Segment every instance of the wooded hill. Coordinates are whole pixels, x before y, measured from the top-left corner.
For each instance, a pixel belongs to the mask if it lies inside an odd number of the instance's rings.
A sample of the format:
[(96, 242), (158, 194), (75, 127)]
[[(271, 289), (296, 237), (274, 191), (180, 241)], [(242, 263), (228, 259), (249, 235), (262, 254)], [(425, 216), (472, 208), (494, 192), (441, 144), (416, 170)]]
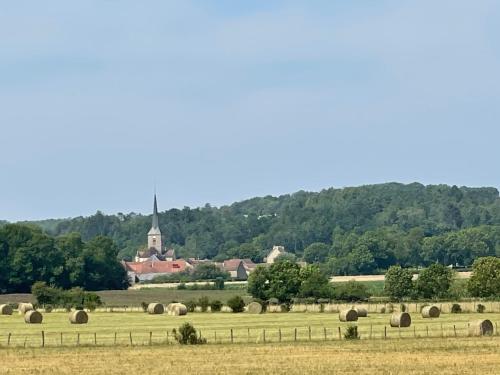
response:
[[(311, 262), (323, 263), (330, 272), (342, 274), (376, 272), (396, 263), (408, 266), (426, 265), (437, 261), (446, 264), (458, 264), (468, 266), (477, 256), (500, 255), (500, 197), (496, 188), (473, 188), (442, 185), (433, 185), (388, 183), (339, 189), (332, 188), (316, 192), (300, 191), (294, 194), (275, 197), (269, 196), (251, 199), (218, 208), (207, 205), (201, 208), (172, 209), (159, 214), (160, 226), (166, 244), (175, 248), (180, 256), (221, 259), (234, 257), (251, 258), (259, 262), (273, 245), (284, 245), (288, 251)], [(138, 248), (145, 245), (145, 236), (151, 225), (151, 216), (132, 214), (105, 215), (98, 211), (95, 215), (64, 220), (35, 222), (48, 233), (55, 236), (78, 231), (85, 242), (98, 235), (110, 236), (120, 248), (119, 258), (131, 258)]]

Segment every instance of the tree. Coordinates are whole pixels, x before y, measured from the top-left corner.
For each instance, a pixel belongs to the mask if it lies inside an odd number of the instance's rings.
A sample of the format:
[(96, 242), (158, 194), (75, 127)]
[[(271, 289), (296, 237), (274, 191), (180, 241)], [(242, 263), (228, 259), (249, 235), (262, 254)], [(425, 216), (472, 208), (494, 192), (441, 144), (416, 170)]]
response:
[(391, 299), (399, 301), (406, 297), (410, 297), (413, 292), (413, 284), (412, 279), (413, 275), (410, 269), (403, 269), (399, 265), (395, 266), (391, 266), (385, 275), (385, 280), (384, 289), (387, 294)]
[(429, 299), (444, 298), (448, 297), (453, 280), (453, 271), (445, 266), (436, 263), (431, 265), (425, 269), (421, 271), (416, 282), (416, 289), (419, 295), (423, 298)]
[(494, 257), (484, 257), (476, 259), (473, 265), (472, 275), (468, 281), (467, 288), (472, 297), (488, 298), (500, 296), (500, 258)]
[(302, 282), (300, 275), (300, 267), (295, 263), (287, 261), (274, 263), (269, 267), (269, 288), (267, 293), (269, 298), (273, 297), (278, 299), (280, 303), (289, 303), (299, 292)]
[(227, 305), (231, 308), (233, 313), (239, 313), (244, 311), (245, 303), (241, 296), (234, 296), (227, 301)]
[(300, 275), (302, 282), (299, 291), (298, 296), (302, 298), (312, 297), (318, 299), (320, 298), (329, 299), (333, 297), (333, 290), (330, 284), (327, 276), (320, 270), (318, 266), (309, 265), (300, 269)]
[(330, 246), (326, 244), (322, 243), (314, 243), (305, 248), (303, 256), (304, 260), (308, 263), (324, 263), (327, 258), (329, 254), (330, 250)]
[(98, 236), (86, 243), (82, 256), (84, 266), (85, 278), (83, 287), (87, 290), (120, 289), (126, 289), (128, 286), (128, 279), (127, 274), (122, 265), (118, 262), (116, 257), (118, 252), (117, 248), (111, 239), (103, 236)]
[(247, 289), (249, 294), (258, 299), (264, 300), (268, 300), (269, 282), (269, 269), (264, 266), (257, 266), (253, 272), (249, 275), (247, 283)]
[(191, 275), (191, 279), (195, 281), (200, 280), (214, 280), (218, 279), (227, 280), (230, 276), (228, 272), (224, 271), (218, 267), (214, 264), (210, 263), (199, 263), (194, 269)]

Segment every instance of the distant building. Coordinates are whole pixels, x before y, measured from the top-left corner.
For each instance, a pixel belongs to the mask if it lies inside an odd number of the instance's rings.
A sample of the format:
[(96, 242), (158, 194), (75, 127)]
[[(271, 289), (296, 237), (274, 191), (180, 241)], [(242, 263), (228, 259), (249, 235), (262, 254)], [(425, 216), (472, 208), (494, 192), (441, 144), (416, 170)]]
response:
[(277, 258), (282, 255), (287, 254), (287, 253), (285, 250), (284, 246), (273, 246), (272, 250), (270, 251), (265, 259), (266, 264), (270, 264), (274, 263)]
[[(158, 213), (156, 193), (154, 196), (154, 204), (153, 211), (152, 226), (147, 235), (148, 244), (146, 249), (139, 250), (136, 255), (135, 262), (143, 262), (155, 260), (164, 260), (164, 255), (162, 245), (162, 236), (159, 227)], [(175, 259), (175, 253), (174, 256)]]
[(229, 260), (225, 260), (222, 264), (222, 269), (228, 272), (229, 273), (232, 280), (247, 280), (248, 276), (247, 272), (245, 268), (244, 263), (241, 259), (231, 259)]
[(169, 275), (188, 270), (194, 268), (188, 263), (182, 259), (174, 261), (167, 261), (163, 260), (157, 261), (131, 262), (124, 262), (124, 266), (127, 272), (130, 281), (133, 284), (137, 282), (148, 281), (158, 276)]
[(175, 261), (176, 259), (175, 250), (173, 249), (169, 249), (165, 254), (165, 260), (168, 261)]

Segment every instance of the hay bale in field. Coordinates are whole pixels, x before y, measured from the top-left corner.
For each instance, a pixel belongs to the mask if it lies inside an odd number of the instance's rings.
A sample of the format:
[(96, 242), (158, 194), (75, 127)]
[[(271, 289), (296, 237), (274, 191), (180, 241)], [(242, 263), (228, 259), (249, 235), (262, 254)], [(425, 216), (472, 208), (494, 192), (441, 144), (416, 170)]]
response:
[(262, 311), (262, 306), (260, 303), (256, 302), (252, 302), (248, 305), (247, 310), (247, 312), (253, 314), (260, 314)]
[(423, 307), (421, 312), (423, 318), (438, 318), (440, 315), (440, 309), (436, 306), (427, 306)]
[(85, 311), (81, 310), (77, 310), (71, 313), (70, 314), (69, 319), (72, 325), (73, 324), (87, 324), (88, 322), (88, 315)]
[(0, 315), (12, 315), (13, 311), (12, 307), (10, 305), (6, 304), (2, 304), (1, 306), (0, 304)]
[(25, 322), (29, 324), (41, 324), (43, 320), (43, 317), (41, 313), (35, 310), (30, 310), (26, 312), (24, 318)]
[(148, 305), (147, 312), (150, 314), (163, 314), (164, 312), (164, 307), (162, 304), (156, 303), (151, 303)]
[(366, 308), (359, 307), (355, 308), (355, 309), (358, 315), (358, 317), (367, 317), (368, 315), (368, 310)]
[(283, 311), (281, 305), (268, 305), (266, 312), (271, 313), (281, 313)]
[(493, 335), (494, 330), (493, 325), (491, 321), (486, 319), (487, 320), (480, 320), (472, 322), (469, 325), (469, 335), (472, 336), (489, 336)]
[(187, 315), (187, 308), (185, 305), (178, 303), (172, 307), (170, 313), (169, 311), (169, 315), (178, 316)]
[(30, 303), (19, 303), (18, 308), (19, 313), (23, 315), (24, 315), (29, 311), (34, 310), (34, 308), (32, 304)]
[(358, 314), (356, 310), (352, 309), (347, 309), (339, 312), (339, 320), (343, 322), (357, 321), (358, 319)]
[(167, 313), (169, 314), (173, 312), (174, 308), (178, 305), (183, 305), (180, 303), (175, 302), (168, 304), (166, 308)]
[(411, 324), (411, 317), (409, 313), (405, 312), (400, 312), (402, 313), (393, 313), (391, 317), (390, 322), (391, 327), (403, 327), (401, 328), (409, 327)]

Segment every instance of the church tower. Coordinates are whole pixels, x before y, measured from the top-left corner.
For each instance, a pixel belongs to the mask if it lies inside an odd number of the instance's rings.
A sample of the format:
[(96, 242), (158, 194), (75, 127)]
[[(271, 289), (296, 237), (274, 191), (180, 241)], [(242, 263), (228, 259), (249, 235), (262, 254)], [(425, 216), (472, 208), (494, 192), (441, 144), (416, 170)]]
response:
[(157, 202), (156, 193), (154, 196), (154, 205), (152, 222), (152, 226), (148, 234), (148, 249), (154, 249), (159, 253), (157, 254), (162, 254), (162, 243), (161, 232), (159, 228)]

